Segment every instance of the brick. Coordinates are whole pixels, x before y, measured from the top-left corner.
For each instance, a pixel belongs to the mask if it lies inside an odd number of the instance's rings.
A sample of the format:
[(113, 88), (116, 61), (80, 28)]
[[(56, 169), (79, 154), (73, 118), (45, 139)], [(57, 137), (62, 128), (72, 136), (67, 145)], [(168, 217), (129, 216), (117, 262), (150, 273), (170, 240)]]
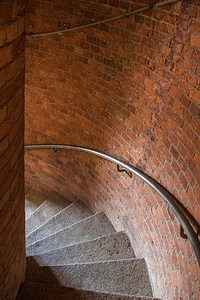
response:
[(6, 87), (1, 90), (1, 93), (0, 106), (6, 103), (12, 96), (13, 95), (13, 91), (14, 91), (18, 89), (20, 84), (21, 84), (22, 81), (23, 83), (24, 75), (24, 70), (22, 70), (16, 77), (13, 81), (14, 82), (10, 82), (10, 84), (6, 86)]
[(200, 26), (198, 25), (200, 25), (197, 19), (193, 20), (192, 19), (191, 25), (190, 23), (189, 29), (191, 32), (195, 32), (196, 34), (200, 34), (200, 29), (199, 28)]
[(5, 119), (7, 115), (7, 107), (5, 106), (1, 108), (0, 109), (0, 123), (4, 123), (3, 122)]
[(197, 105), (193, 103), (191, 103), (190, 111), (192, 115), (198, 119), (200, 119), (200, 107)]
[(176, 160), (178, 159), (179, 155), (178, 151), (172, 146), (170, 151), (173, 156)]
[(10, 22), (12, 18), (11, 17), (11, 8), (12, 6), (11, 5), (13, 4), (9, 3), (1, 3), (1, 8), (0, 23), (1, 25), (7, 22)]
[(0, 68), (7, 64), (8, 63), (12, 61), (13, 57), (13, 52), (12, 54), (13, 48), (12, 44), (10, 45), (9, 46), (5, 48), (5, 47), (2, 49), (0, 49)]
[(198, 86), (198, 82), (199, 80), (197, 76), (193, 76), (195, 75), (189, 73), (187, 77), (187, 80), (190, 85), (196, 88)]
[(191, 57), (189, 58), (193, 57), (194, 52), (194, 48), (192, 47), (190, 46), (192, 45), (185, 44), (183, 48), (182, 53), (183, 53), (189, 57)]
[(19, 36), (18, 31), (19, 22), (17, 19), (17, 21), (12, 23), (8, 26), (6, 28), (6, 33), (5, 31), (6, 38), (6, 42), (8, 43), (14, 40)]
[(200, 92), (198, 90), (191, 88), (189, 91), (189, 96), (192, 100), (198, 104), (199, 104), (200, 96)]
[(0, 88), (1, 88), (5, 85), (7, 81), (6, 74), (6, 69), (4, 68), (0, 70)]
[(23, 15), (24, 15), (25, 11), (25, 2), (22, 0), (18, 0), (20, 1), (14, 1), (12, 4), (12, 20), (14, 20)]
[[(45, 9), (52, 9), (52, 3), (48, 1), (42, 1), (42, 7)], [(37, 6), (40, 6), (40, 3), (37, 3)], [(62, 6), (61, 10), (63, 8)], [(54, 8), (55, 10), (55, 7)]]
[(182, 94), (181, 97), (181, 99), (180, 99), (182, 106), (183, 104), (185, 108), (189, 108), (191, 103), (191, 101), (186, 95)]
[(197, 135), (200, 134), (200, 131), (199, 120), (195, 119), (192, 118), (191, 123), (191, 127), (192, 125), (193, 130)]
[(198, 35), (192, 35), (191, 38), (191, 45), (196, 47), (199, 48), (200, 48), (200, 36)]
[(5, 29), (4, 28), (0, 28), (0, 47), (4, 45), (5, 41)]

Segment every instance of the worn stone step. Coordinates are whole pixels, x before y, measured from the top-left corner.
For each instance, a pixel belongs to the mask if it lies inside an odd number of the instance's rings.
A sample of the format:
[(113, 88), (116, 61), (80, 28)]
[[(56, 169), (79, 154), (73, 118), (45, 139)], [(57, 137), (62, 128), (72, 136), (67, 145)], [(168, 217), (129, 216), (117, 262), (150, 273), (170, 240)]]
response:
[(63, 229), (64, 228), (68, 227), (92, 215), (93, 215), (93, 213), (85, 204), (80, 201), (76, 201), (68, 206), (45, 223), (43, 224), (34, 231), (29, 234), (26, 238), (26, 245), (28, 246), (34, 243), (39, 240), (43, 239), (48, 236), (53, 234)]
[(26, 219), (28, 219), (33, 213), (48, 197), (48, 195), (44, 193), (37, 190), (31, 189), (29, 189), (25, 196), (25, 205)]
[(57, 285), (44, 284), (34, 283), (28, 283), (23, 284), (15, 300), (36, 300), (34, 299), (41, 300), (160, 300), (157, 298), (145, 297), (133, 296), (129, 295), (104, 293), (77, 289), (72, 288), (68, 288)]
[(58, 265), (78, 263), (95, 262), (99, 261), (112, 260), (134, 258), (135, 256), (129, 240), (127, 236), (124, 232), (118, 232), (113, 234), (108, 235), (89, 241), (77, 244), (56, 250), (51, 251), (39, 255), (35, 255), (34, 258), (38, 265), (43, 266), (47, 265), (49, 266), (54, 265)]
[(55, 284), (63, 286), (86, 290), (90, 290), (98, 292), (116, 293), (133, 295), (138, 296), (145, 296), (152, 297), (152, 291), (147, 268), (144, 259), (131, 259), (112, 261), (99, 262), (82, 264), (74, 264), (58, 266), (48, 266), (42, 267), (38, 266), (37, 262), (33, 260), (31, 264), (29, 259), (27, 263), (26, 282), (32, 282), (46, 284)]
[(31, 245), (26, 248), (27, 256), (35, 255), (41, 253), (61, 248), (78, 243), (91, 240), (101, 236), (107, 235), (116, 232), (113, 226), (103, 212), (100, 212), (85, 219), (73, 225), (59, 231)]
[(41, 225), (49, 220), (62, 210), (71, 204), (71, 203), (72, 202), (65, 198), (61, 195), (55, 192), (53, 192), (32, 214), (26, 221), (26, 235), (27, 235), (36, 230)]

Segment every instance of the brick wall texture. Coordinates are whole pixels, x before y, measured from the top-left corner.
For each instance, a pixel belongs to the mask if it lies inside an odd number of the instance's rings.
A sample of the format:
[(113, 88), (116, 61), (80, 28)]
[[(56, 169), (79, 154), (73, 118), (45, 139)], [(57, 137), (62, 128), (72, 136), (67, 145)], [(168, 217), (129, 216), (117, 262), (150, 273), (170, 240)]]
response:
[[(200, 223), (200, 192), (199, 188), (200, 178), (199, 127), (200, 113), (200, 0), (194, 1), (182, 1), (131, 16), (70, 32), (48, 36), (34, 37), (27, 36), (26, 55), (26, 102), (25, 143), (51, 143), (79, 145), (103, 151), (127, 162), (151, 176), (169, 190), (189, 211)], [(47, 191), (56, 190), (72, 200), (81, 199), (97, 211), (104, 210), (117, 230), (127, 230), (137, 255), (146, 259), (154, 288), (155, 296), (160, 297), (164, 300), (192, 300), (200, 299), (199, 282), (199, 268), (192, 248), (189, 241), (180, 238), (178, 221), (170, 208), (144, 183), (134, 176), (130, 179), (126, 174), (117, 172), (116, 165), (91, 155), (74, 151), (62, 151), (55, 153), (49, 150), (26, 150), (26, 186), (38, 188)], [(155, 1), (97, 0), (50, 1), (27, 0), (26, 34), (71, 28), (123, 14), (153, 3)]]
[(23, 139), (24, 123), (23, 119), (24, 99), (24, 52), (25, 47), (24, 24), (24, 5), (23, 1), (1, 1), (0, 6), (0, 300), (10, 300), (14, 299), (20, 284), (24, 277), (25, 265), (24, 220), (24, 160)]

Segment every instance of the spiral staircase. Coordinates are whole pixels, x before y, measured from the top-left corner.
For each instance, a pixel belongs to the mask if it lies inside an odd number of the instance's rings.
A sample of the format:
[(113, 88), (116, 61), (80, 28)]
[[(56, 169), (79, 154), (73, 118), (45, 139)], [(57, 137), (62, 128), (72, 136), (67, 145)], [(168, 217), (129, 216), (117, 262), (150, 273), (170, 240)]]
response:
[(106, 216), (103, 212), (95, 213), (81, 201), (71, 202), (59, 194), (55, 192), (50, 195), (45, 194), (36, 190), (30, 189), (26, 195), (26, 249), (27, 261), (25, 281), (21, 286), (17, 296), (16, 300), (30, 300), (34, 299), (41, 300), (70, 300), (74, 299), (89, 300), (100, 300), (104, 299), (115, 300), (142, 300), (151, 299), (156, 300), (153, 295), (147, 267), (144, 259), (137, 259), (132, 248), (129, 240), (125, 232), (117, 232)]

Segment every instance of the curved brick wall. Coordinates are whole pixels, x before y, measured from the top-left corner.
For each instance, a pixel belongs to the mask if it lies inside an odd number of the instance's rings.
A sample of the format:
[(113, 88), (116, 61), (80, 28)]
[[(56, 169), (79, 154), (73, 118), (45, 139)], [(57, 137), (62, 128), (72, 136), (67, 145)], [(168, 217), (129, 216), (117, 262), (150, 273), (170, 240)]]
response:
[[(200, 25), (200, 1), (185, 1), (180, 3), (164, 6), (144, 13), (88, 28), (58, 35), (33, 38), (27, 38), (26, 97), (26, 143), (66, 143), (94, 148), (122, 159), (150, 175), (162, 184), (180, 200), (200, 223), (199, 184), (200, 173), (199, 138), (199, 127)], [(156, 296), (166, 300), (171, 299), (199, 299), (199, 269), (190, 243), (179, 237), (179, 225), (171, 210), (144, 184), (138, 179), (117, 172), (115, 165), (90, 155), (71, 151), (55, 153), (49, 150), (26, 152), (26, 185), (49, 191), (55, 189), (73, 200), (80, 198), (96, 210), (104, 210), (118, 230), (125, 229), (128, 233), (138, 256), (144, 256), (148, 264)], [(29, 0), (27, 7), (27, 32), (53, 31), (76, 26), (118, 15), (137, 8), (146, 6), (151, 1), (130, 1), (108, 0), (86, 1), (49, 1)]]
[(25, 267), (24, 218), (24, 153), (23, 149), (24, 121), (23, 115), (24, 105), (24, 53), (25, 46), (24, 23), (24, 1), (1, 1), (0, 6), (0, 299), (15, 299), (18, 288), (24, 277)]

